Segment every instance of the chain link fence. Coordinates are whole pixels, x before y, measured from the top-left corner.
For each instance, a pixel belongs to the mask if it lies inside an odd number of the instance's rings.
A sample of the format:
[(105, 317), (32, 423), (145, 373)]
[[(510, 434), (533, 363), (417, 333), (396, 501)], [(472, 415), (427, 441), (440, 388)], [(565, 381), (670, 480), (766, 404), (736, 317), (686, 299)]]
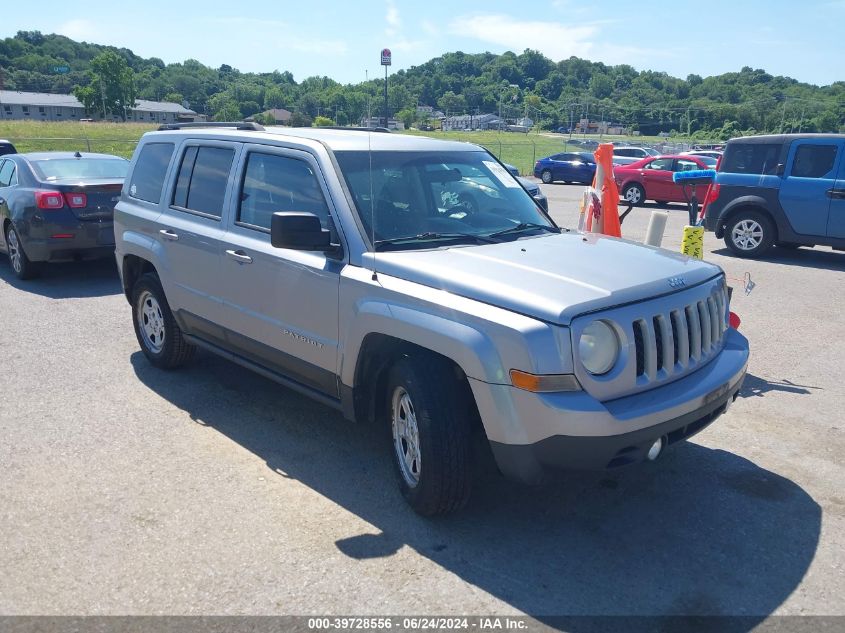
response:
[(61, 151), (69, 151), (92, 152), (117, 155), (126, 158), (130, 158), (139, 140), (115, 139), (107, 139), (84, 137), (29, 137), (23, 138), (7, 137), (15, 146), (18, 152)]

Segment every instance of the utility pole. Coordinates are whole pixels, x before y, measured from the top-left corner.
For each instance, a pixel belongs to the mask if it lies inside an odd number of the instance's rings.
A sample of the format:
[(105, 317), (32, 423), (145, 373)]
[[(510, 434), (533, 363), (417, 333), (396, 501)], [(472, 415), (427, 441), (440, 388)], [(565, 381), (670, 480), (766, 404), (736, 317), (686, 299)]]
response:
[(388, 101), (388, 69), (392, 62), (392, 54), (390, 50), (386, 48), (381, 50), (381, 63), (385, 68), (384, 93), (384, 114), (385, 128), (389, 128)]
[(806, 107), (806, 102), (802, 107), (801, 119), (800, 120), (798, 133), (800, 134), (802, 130), (804, 116)]
[(779, 132), (783, 134), (783, 129), (784, 125), (786, 108), (787, 104), (788, 97), (786, 95), (784, 98), (784, 102), (782, 114), (782, 120), (779, 128)]

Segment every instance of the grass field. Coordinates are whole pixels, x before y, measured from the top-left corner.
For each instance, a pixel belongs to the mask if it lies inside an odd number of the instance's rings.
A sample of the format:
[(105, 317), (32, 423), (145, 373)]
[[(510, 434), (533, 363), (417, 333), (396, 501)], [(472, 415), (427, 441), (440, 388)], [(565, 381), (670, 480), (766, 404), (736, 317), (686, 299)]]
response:
[[(39, 122), (34, 121), (0, 121), (0, 138), (11, 140), (20, 152), (61, 150), (68, 151), (88, 151), (114, 154), (129, 158), (142, 134), (156, 128), (157, 124), (122, 123)], [(427, 132), (409, 131), (408, 134), (424, 135), (436, 138), (470, 142), (483, 146), (504, 162), (515, 165), (523, 175), (531, 175), (536, 159), (566, 150), (567, 135), (560, 135), (531, 133), (527, 134), (492, 131), (462, 132)], [(634, 139), (605, 136), (604, 141), (626, 141)], [(637, 137), (637, 142), (652, 142), (665, 140)], [(578, 146), (570, 146), (571, 151), (580, 151)]]
[(142, 134), (156, 128), (156, 124), (123, 123), (39, 122), (35, 121), (0, 121), (0, 138), (7, 139), (14, 143), (19, 152), (44, 151), (89, 151), (113, 154), (129, 158)]

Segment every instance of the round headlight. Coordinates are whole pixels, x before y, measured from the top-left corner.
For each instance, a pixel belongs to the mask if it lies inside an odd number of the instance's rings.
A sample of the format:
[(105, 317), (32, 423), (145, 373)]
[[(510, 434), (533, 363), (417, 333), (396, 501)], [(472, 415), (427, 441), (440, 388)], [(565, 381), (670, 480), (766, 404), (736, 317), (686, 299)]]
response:
[(579, 351), (581, 362), (588, 372), (595, 375), (601, 375), (610, 371), (616, 363), (619, 354), (620, 344), (617, 336), (613, 328), (603, 321), (595, 321), (583, 330), (579, 343)]

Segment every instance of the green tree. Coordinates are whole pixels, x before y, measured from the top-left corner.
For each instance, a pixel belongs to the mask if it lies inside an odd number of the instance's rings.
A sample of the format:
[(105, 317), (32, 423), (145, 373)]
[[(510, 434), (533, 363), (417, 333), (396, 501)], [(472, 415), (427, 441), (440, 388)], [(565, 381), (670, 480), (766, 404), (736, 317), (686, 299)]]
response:
[(72, 93), (82, 104), (84, 108), (86, 116), (89, 116), (94, 109), (96, 100), (96, 94), (92, 86), (78, 86), (78, 85), (73, 88)]
[(319, 127), (333, 126), (335, 123), (331, 118), (323, 116), (318, 115), (313, 122), (314, 126)]
[(135, 106), (136, 94), (134, 74), (124, 58), (111, 50), (107, 50), (96, 57), (91, 61), (92, 86), (98, 94), (100, 106), (104, 109), (103, 118), (113, 113), (125, 121), (128, 111)]
[(312, 118), (306, 114), (301, 112), (294, 112), (291, 116), (290, 121), (290, 125), (294, 127), (312, 127)]
[(180, 104), (184, 101), (184, 97), (181, 93), (175, 92), (170, 92), (163, 97), (163, 101), (167, 102)]

